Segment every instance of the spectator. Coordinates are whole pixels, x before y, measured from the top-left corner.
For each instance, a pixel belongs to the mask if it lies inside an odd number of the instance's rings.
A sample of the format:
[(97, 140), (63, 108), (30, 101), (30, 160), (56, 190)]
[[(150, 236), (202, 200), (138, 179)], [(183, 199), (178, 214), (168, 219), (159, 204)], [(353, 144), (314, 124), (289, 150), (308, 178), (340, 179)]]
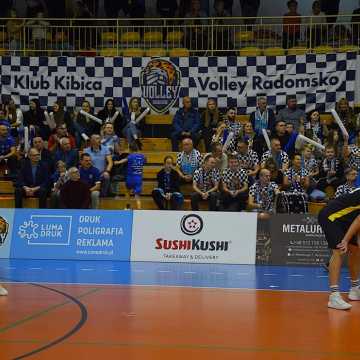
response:
[(70, 113), (64, 110), (64, 105), (62, 101), (56, 101), (53, 105), (53, 113), (52, 115), (56, 126), (63, 125), (65, 124), (67, 128), (70, 133), (74, 133), (74, 131)]
[(61, 208), (62, 206), (59, 201), (60, 197), (60, 191), (62, 187), (68, 179), (68, 174), (66, 169), (66, 165), (63, 161), (59, 160), (56, 164), (56, 169), (54, 173), (52, 174), (50, 179), (53, 186), (51, 190), (50, 200), (51, 206), (51, 208)]
[(278, 167), (276, 161), (272, 158), (270, 157), (265, 161), (264, 168), (270, 171), (270, 180), (278, 185), (279, 188), (281, 188), (283, 184), (283, 173)]
[(237, 143), (237, 150), (236, 157), (239, 163), (240, 168), (244, 169), (246, 171), (249, 178), (249, 182), (252, 183), (256, 177), (258, 172), (260, 168), (259, 162), (259, 158), (256, 152), (250, 149), (249, 148), (249, 144), (247, 140), (240, 139)]
[(304, 123), (306, 116), (305, 112), (299, 108), (298, 109), (296, 95), (289, 95), (287, 98), (287, 107), (283, 109), (280, 110), (277, 116), (277, 121), (283, 121), (287, 123), (292, 123), (294, 126), (295, 131), (298, 131), (300, 126)]
[(251, 122), (247, 122), (243, 125), (242, 138), (242, 139), (248, 142), (248, 145), (249, 149), (254, 151), (259, 155), (257, 156), (262, 156), (263, 152), (266, 151), (266, 143), (264, 139), (263, 135), (257, 135), (253, 128)]
[(40, 161), (40, 154), (36, 148), (30, 148), (27, 160), (26, 158), (19, 172), (15, 186), (15, 208), (22, 208), (23, 202), (23, 197), (39, 197), (39, 208), (47, 208), (46, 200), (48, 192), (50, 179), (50, 175), (48, 167), (46, 163)]
[(101, 138), (99, 134), (95, 134), (91, 136), (90, 142), (91, 146), (89, 148), (85, 148), (83, 151), (91, 156), (93, 165), (100, 171), (101, 177), (101, 196), (105, 197), (109, 194), (110, 180), (110, 174), (112, 169), (113, 163), (111, 152), (108, 147), (101, 145)]
[(105, 105), (103, 109), (97, 114), (98, 118), (102, 120), (104, 125), (105, 124), (110, 123), (112, 124), (114, 128), (115, 134), (119, 137), (122, 135), (125, 124), (124, 125), (124, 120), (120, 114), (120, 111), (116, 116), (117, 111), (114, 105), (114, 100), (112, 99), (108, 99), (105, 103)]
[(280, 192), (278, 185), (275, 182), (271, 181), (271, 171), (265, 168), (260, 170), (259, 175), (259, 180), (252, 185), (249, 190), (249, 208), (259, 211), (266, 212), (273, 212), (274, 210), (276, 197)]
[(141, 134), (141, 128), (145, 120), (146, 119), (138, 120), (142, 112), (139, 99), (135, 97), (132, 97), (129, 102), (129, 107), (124, 109), (123, 112), (125, 119), (126, 124), (123, 129), (123, 133), (129, 145), (135, 142), (137, 146), (141, 151), (142, 148), (142, 144), (140, 140)]
[(314, 1), (312, 5), (312, 12), (311, 17), (305, 18), (305, 22), (309, 24), (308, 27), (310, 33), (311, 31), (311, 37), (312, 43), (308, 42), (308, 47), (313, 48), (322, 44), (325, 43), (326, 39), (324, 36), (326, 31), (326, 25), (327, 21), (325, 15), (321, 10), (320, 1)]
[(200, 114), (192, 106), (190, 97), (183, 97), (183, 108), (179, 109), (176, 113), (173, 119), (171, 139), (172, 143), (172, 151), (179, 151), (178, 142), (186, 137), (190, 137), (192, 140), (196, 148), (200, 137), (201, 123)]
[(327, 16), (326, 21), (327, 19), (327, 23), (333, 24), (331, 23), (336, 23), (337, 19), (337, 16), (339, 12), (339, 6), (340, 0), (320, 0), (321, 4), (321, 9)]
[(101, 184), (100, 177), (100, 172), (97, 168), (93, 166), (91, 157), (88, 153), (83, 153), (80, 158), (80, 165), (79, 169), (80, 173), (80, 178), (84, 183), (88, 185), (90, 191), (91, 197), (91, 209), (99, 209), (99, 201)]
[(77, 168), (73, 167), (68, 170), (69, 180), (61, 187), (60, 194), (60, 201), (66, 209), (89, 209), (91, 202), (91, 192), (88, 185), (80, 179), (80, 172)]
[(157, 12), (160, 16), (162, 18), (174, 18), (178, 7), (177, 0), (157, 0), (156, 5)]
[(24, 113), (24, 126), (29, 127), (29, 131), (31, 135), (35, 132), (35, 134), (40, 136), (46, 142), (50, 135), (50, 129), (48, 125), (44, 114), (44, 110), (40, 107), (40, 103), (38, 99), (32, 99), (29, 103), (30, 110)]
[(26, 13), (26, 17), (29, 18), (35, 18), (39, 12), (43, 12), (42, 13), (46, 12), (46, 5), (44, 1), (45, 0), (26, 0), (26, 6), (27, 4)]
[[(358, 130), (357, 121), (354, 111), (350, 106), (348, 100), (342, 97), (338, 102), (335, 107), (339, 117), (347, 130), (349, 134), (349, 143), (353, 142), (356, 135), (356, 131)], [(332, 129), (338, 130), (340, 139), (339, 137), (340, 144), (342, 144), (344, 139), (343, 140), (343, 135), (339, 129), (337, 124), (334, 120), (328, 127)]]
[(235, 208), (236, 211), (241, 211), (246, 209), (247, 200), (248, 196), (248, 176), (246, 170), (240, 168), (238, 158), (234, 155), (229, 155), (228, 159), (229, 167), (222, 172), (222, 183), (223, 187), (222, 196), (222, 202), (224, 210), (227, 210)]
[(101, 146), (107, 147), (110, 151), (111, 154), (119, 154), (120, 150), (120, 141), (119, 137), (115, 134), (114, 129), (114, 127), (112, 123), (105, 123), (103, 127), (103, 134), (101, 138)]
[(63, 137), (59, 142), (59, 149), (56, 151), (54, 159), (56, 164), (59, 160), (60, 160), (64, 162), (66, 164), (66, 168), (74, 167), (78, 166), (79, 158), (78, 152), (76, 149), (72, 149), (70, 139), (66, 137)]
[(208, 201), (209, 207), (209, 211), (216, 211), (218, 208), (219, 193), (218, 192), (219, 187), (220, 175), (219, 171), (215, 168), (216, 162), (213, 156), (209, 154), (204, 160), (203, 166), (195, 171), (193, 179), (193, 189), (194, 191), (191, 195), (191, 206), (193, 211), (199, 211), (199, 201)]
[(335, 198), (337, 198), (343, 195), (348, 194), (357, 189), (356, 184), (356, 180), (358, 172), (355, 169), (349, 168), (344, 171), (346, 182), (347, 183), (338, 186), (335, 194)]
[(347, 167), (355, 169), (359, 172), (360, 170), (360, 131), (358, 131), (354, 144), (349, 145), (347, 140), (345, 139), (344, 145), (343, 148), (343, 152), (344, 160), (346, 161)]
[[(82, 114), (75, 112), (73, 125), (74, 127), (76, 140), (77, 144), (77, 148), (81, 148), (82, 138), (85, 142), (88, 141), (90, 136), (94, 134), (100, 134), (100, 125), (96, 122), (87, 117)], [(90, 104), (86, 99), (82, 103), (82, 110), (87, 113), (93, 115)]]
[[(0, 165), (5, 165), (5, 174), (14, 177), (16, 174), (17, 169), (16, 146), (15, 139), (9, 134), (9, 130), (7, 126), (3, 124), (0, 124)], [(8, 168), (10, 174), (6, 174)]]
[(359, 2), (359, 7), (354, 10), (352, 14), (351, 23), (352, 31), (352, 43), (357, 46), (359, 45), (360, 35), (360, 25), (359, 27), (360, 19), (360, 4)]
[(268, 108), (267, 103), (267, 97), (259, 97), (257, 103), (257, 107), (255, 111), (250, 114), (250, 121), (257, 135), (262, 136), (262, 129), (267, 130), (269, 134), (273, 131), (275, 123), (275, 117), (274, 113), (272, 109)]
[(289, 12), (284, 15), (283, 20), (283, 48), (286, 49), (297, 46), (300, 38), (301, 15), (297, 13), (297, 8), (298, 4), (296, 0), (288, 0), (287, 4)]
[(306, 144), (302, 152), (302, 160), (301, 158), (302, 166), (308, 172), (309, 178), (309, 186), (307, 192), (312, 200), (321, 201), (325, 199), (326, 195), (325, 193), (321, 191), (316, 189), (317, 185), (317, 182), (319, 174), (319, 167), (318, 163), (313, 154), (314, 150), (312, 145)]
[(289, 169), (285, 171), (284, 175), (283, 184), (283, 188), (293, 193), (306, 193), (309, 186), (309, 174), (307, 170), (302, 166), (302, 162), (301, 155), (295, 153), (292, 158), (292, 165)]
[(212, 139), (215, 133), (219, 123), (222, 121), (222, 116), (218, 109), (216, 101), (213, 99), (209, 99), (207, 102), (207, 106), (201, 117), (202, 123), (202, 136), (204, 140), (205, 144), (206, 152), (210, 152), (211, 150)]
[(110, 188), (111, 194), (115, 195), (115, 196), (119, 195), (120, 191), (120, 183), (125, 181), (124, 180), (126, 175), (126, 170), (127, 170), (126, 166), (127, 158), (129, 154), (126, 152), (122, 151), (121, 147), (119, 147), (119, 153), (115, 153), (115, 155), (113, 155), (113, 165), (111, 175), (111, 183)]
[(214, 40), (214, 47), (217, 51), (214, 52), (213, 56), (229, 56), (234, 54), (228, 51), (233, 49), (233, 45), (231, 39), (231, 33), (228, 26), (233, 23), (223, 19), (231, 16), (225, 8), (225, 0), (214, 0), (214, 11), (213, 15), (215, 28), (213, 42)]
[(322, 143), (322, 142), (324, 138), (328, 133), (328, 129), (326, 124), (321, 124), (319, 111), (315, 109), (315, 110), (310, 111), (307, 115), (304, 125), (305, 132), (310, 129), (313, 131), (313, 135), (317, 142)]
[(174, 168), (173, 160), (171, 156), (166, 156), (164, 160), (164, 167), (157, 175), (158, 187), (152, 191), (152, 196), (159, 209), (162, 210), (167, 209), (169, 204), (171, 210), (176, 210), (180, 209), (183, 203), (184, 199), (179, 187), (180, 181), (178, 172)]
[(334, 147), (336, 155), (341, 154), (343, 148), (341, 143), (340, 145), (340, 140), (339, 131), (334, 129), (330, 130), (329, 130), (328, 134), (324, 140), (324, 145), (326, 146), (330, 146)]
[(289, 134), (286, 130), (286, 128), (287, 124), (283, 121), (281, 120), (276, 122), (274, 130), (272, 137), (274, 137), (280, 140), (280, 142), (282, 150), (286, 152), (290, 157), (294, 154), (295, 150), (295, 141), (294, 137)]
[(182, 149), (183, 151), (178, 154), (176, 162), (179, 172), (181, 182), (186, 183), (193, 183), (193, 178), (194, 172), (200, 167), (202, 160), (201, 155), (199, 151), (193, 148), (193, 143), (191, 139), (185, 138), (182, 142)]
[(23, 20), (17, 19), (17, 13), (15, 9), (11, 9), (9, 14), (11, 19), (7, 21), (6, 26), (8, 37), (9, 44), (12, 56), (13, 55), (17, 55), (19, 50), (21, 49), (21, 40), (22, 36), (23, 28), (25, 24), (25, 20)]
[(336, 157), (335, 147), (328, 145), (325, 148), (325, 157), (321, 165), (320, 170), (320, 177), (317, 188), (318, 189), (327, 193), (331, 198), (333, 192), (334, 194), (336, 189), (343, 181), (343, 168), (341, 162)]
[(32, 28), (32, 35), (33, 47), (36, 51), (35, 56), (46, 56), (47, 52), (45, 51), (47, 42), (47, 31), (50, 26), (49, 22), (44, 20), (44, 13), (41, 11), (36, 14), (36, 19), (34, 19), (27, 21), (26, 26)]
[(70, 146), (71, 149), (75, 149), (76, 145), (74, 137), (68, 133), (67, 128), (65, 123), (64, 123), (60, 125), (57, 125), (55, 133), (51, 135), (48, 141), (48, 147), (49, 151), (54, 152), (55, 152), (61, 148), (60, 144), (61, 140), (65, 138), (69, 140)]
[(271, 141), (271, 150), (269, 150), (263, 154), (261, 161), (261, 168), (265, 168), (265, 163), (268, 158), (272, 158), (275, 162), (277, 167), (283, 172), (284, 172), (288, 169), (289, 163), (289, 158), (287, 154), (287, 153), (282, 150), (281, 149), (281, 145), (280, 140), (276, 138), (272, 138)]
[[(8, 103), (6, 108), (7, 112), (7, 117), (9, 121), (11, 128), (11, 135), (14, 137), (20, 136), (20, 133), (23, 137), (23, 114), (20, 108), (17, 108), (15, 103), (13, 99), (10, 99), (9, 103)], [(22, 141), (21, 137), (19, 140)]]
[(200, 1), (198, 0), (191, 0), (191, 8), (189, 12), (185, 16), (186, 20), (185, 21), (185, 46), (196, 53), (196, 55), (201, 55), (203, 50), (206, 50), (208, 46), (207, 30), (205, 26), (207, 24), (206, 17), (207, 19), (207, 14), (201, 10)]
[(232, 133), (232, 138), (227, 149), (228, 152), (235, 152), (236, 148), (237, 139), (241, 136), (242, 126), (240, 122), (236, 120), (236, 108), (229, 108), (227, 112), (227, 116), (223, 125), (221, 123), (217, 130), (217, 132), (213, 138), (213, 142), (219, 142), (225, 144), (228, 136)]
[(45, 145), (44, 140), (40, 137), (36, 137), (32, 139), (32, 146), (39, 152), (41, 161), (47, 163), (50, 173), (52, 173), (54, 168), (54, 160), (52, 155), (49, 150), (45, 149)]
[(143, 174), (143, 168), (146, 162), (146, 157), (142, 154), (138, 153), (139, 149), (135, 143), (130, 143), (130, 149), (131, 153), (129, 155), (126, 160), (127, 162), (126, 187), (128, 191), (127, 191), (126, 195), (127, 197), (128, 203), (127, 207), (129, 208), (130, 204), (129, 205), (130, 197), (130, 191), (133, 191), (136, 203), (137, 209), (141, 209), (141, 198), (140, 198), (142, 190)]
[(214, 143), (212, 144), (211, 155), (215, 158), (216, 164), (215, 168), (219, 170), (220, 171), (225, 170), (228, 166), (228, 158), (227, 154), (223, 152), (223, 148), (221, 144), (217, 143)]
[(245, 17), (244, 22), (246, 24), (254, 24), (256, 23), (256, 19), (258, 12), (260, 4), (260, 0), (240, 0), (241, 12), (242, 17)]

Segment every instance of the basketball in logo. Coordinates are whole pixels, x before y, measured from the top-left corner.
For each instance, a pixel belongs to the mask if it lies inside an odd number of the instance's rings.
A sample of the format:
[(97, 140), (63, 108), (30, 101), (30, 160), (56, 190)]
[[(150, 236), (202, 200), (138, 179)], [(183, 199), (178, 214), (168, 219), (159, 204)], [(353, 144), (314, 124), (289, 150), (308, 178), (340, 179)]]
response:
[(8, 233), (9, 227), (9, 225), (6, 220), (2, 217), (0, 217), (0, 246), (3, 245), (6, 239)]
[(185, 215), (181, 220), (180, 227), (181, 225), (181, 230), (184, 234), (189, 235), (195, 235), (201, 232), (203, 227), (203, 221), (201, 217), (200, 216), (193, 214), (189, 214), (191, 215)]
[(165, 59), (160, 58), (156, 58), (150, 60), (142, 70), (140, 76), (142, 95), (149, 107), (159, 114), (163, 113), (173, 106), (178, 98), (180, 89), (180, 72), (176, 66), (171, 62)]

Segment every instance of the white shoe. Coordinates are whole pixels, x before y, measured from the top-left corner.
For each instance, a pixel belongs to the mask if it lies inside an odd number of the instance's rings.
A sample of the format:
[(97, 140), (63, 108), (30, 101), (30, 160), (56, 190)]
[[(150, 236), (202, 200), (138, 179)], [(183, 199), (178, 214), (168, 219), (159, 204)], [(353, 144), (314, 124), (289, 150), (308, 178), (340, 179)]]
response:
[(350, 289), (349, 295), (348, 296), (349, 300), (356, 301), (360, 301), (360, 288), (358, 287), (356, 288)]
[(7, 296), (8, 294), (8, 292), (4, 287), (0, 286), (0, 296)]
[(340, 294), (341, 293), (333, 293), (329, 295), (328, 307), (331, 308), (341, 310), (347, 310), (351, 308), (352, 306), (352, 305), (344, 301)]

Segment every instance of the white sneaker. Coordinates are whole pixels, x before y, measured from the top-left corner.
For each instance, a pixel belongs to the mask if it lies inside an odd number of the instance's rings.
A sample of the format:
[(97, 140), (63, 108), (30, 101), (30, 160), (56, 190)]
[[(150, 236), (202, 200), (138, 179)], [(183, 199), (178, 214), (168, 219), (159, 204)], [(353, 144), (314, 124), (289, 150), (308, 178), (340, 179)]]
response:
[(358, 287), (356, 288), (350, 289), (349, 295), (348, 296), (349, 300), (356, 301), (360, 301), (360, 288)]
[(8, 294), (8, 292), (4, 287), (0, 286), (0, 296), (7, 296)]
[(352, 306), (352, 305), (344, 301), (340, 294), (341, 293), (333, 293), (329, 295), (328, 307), (331, 308), (341, 310), (347, 310), (351, 308)]

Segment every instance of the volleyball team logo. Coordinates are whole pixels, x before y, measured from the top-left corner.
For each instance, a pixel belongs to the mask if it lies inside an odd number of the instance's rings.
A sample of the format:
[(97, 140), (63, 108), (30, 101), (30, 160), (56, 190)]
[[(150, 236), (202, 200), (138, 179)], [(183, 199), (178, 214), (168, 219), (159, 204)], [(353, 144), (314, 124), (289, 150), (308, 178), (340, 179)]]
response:
[(0, 246), (1, 246), (5, 243), (9, 230), (9, 223), (2, 217), (0, 217)]
[(156, 112), (161, 114), (164, 113), (172, 107), (176, 102), (179, 96), (180, 89), (181, 75), (177, 67), (171, 62), (165, 59), (160, 58), (156, 58), (150, 60), (142, 70), (140, 76), (140, 80), (142, 95), (149, 107)]

